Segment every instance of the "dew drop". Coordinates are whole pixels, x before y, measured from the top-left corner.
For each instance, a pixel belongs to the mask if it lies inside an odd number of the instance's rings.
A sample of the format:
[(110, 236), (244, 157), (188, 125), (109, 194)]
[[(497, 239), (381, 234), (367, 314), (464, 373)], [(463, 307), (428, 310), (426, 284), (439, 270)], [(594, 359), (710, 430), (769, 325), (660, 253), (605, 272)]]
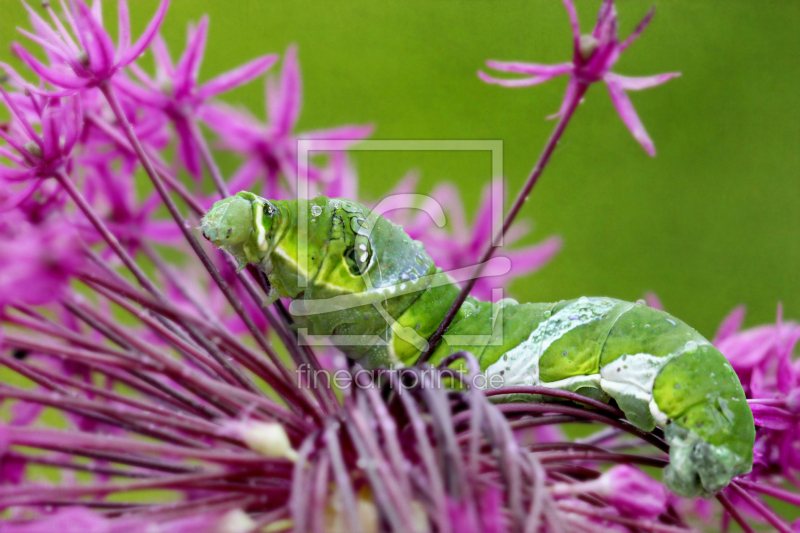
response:
[(694, 341), (687, 341), (685, 345), (684, 349), (686, 352), (690, 352), (694, 351), (698, 348), (698, 344)]
[(635, 303), (638, 305), (647, 305), (646, 301), (643, 299), (638, 299)]
[(313, 216), (317, 216), (321, 215), (322, 211), (322, 209), (320, 206), (316, 205), (312, 205), (311, 208), (311, 212)]

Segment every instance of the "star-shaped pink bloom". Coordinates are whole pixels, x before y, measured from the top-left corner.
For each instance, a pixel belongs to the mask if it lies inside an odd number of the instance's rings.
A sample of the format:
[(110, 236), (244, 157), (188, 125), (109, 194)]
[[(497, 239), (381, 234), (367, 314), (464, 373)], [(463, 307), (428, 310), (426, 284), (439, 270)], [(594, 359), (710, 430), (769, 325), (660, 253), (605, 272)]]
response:
[[(242, 154), (247, 159), (228, 184), (231, 190), (247, 189), (260, 176), (265, 176), (265, 189), (261, 192), (266, 196), (274, 198), (286, 195), (278, 179), (283, 175), (290, 187), (294, 186), (295, 177), (300, 174), (298, 158), (298, 140), (312, 140), (311, 150), (314, 150), (313, 141), (318, 140), (324, 143), (324, 151), (334, 151), (343, 150), (369, 136), (373, 130), (372, 125), (349, 125), (300, 133), (293, 133), (300, 113), (302, 98), (302, 85), (296, 47), (290, 46), (284, 55), (280, 79), (268, 78), (266, 88), (266, 105), (269, 123), (263, 124), (250, 114), (220, 103), (204, 106), (198, 117), (217, 133), (223, 147)], [(309, 162), (308, 177), (313, 181), (320, 179), (320, 170)]]
[[(53, 22), (54, 28), (25, 3), (35, 34), (19, 29), (21, 33), (42, 47), (50, 62), (50, 66), (43, 64), (18, 43), (13, 43), (12, 48), (22, 61), (45, 81), (60, 89), (51, 95), (67, 95), (88, 87), (96, 86), (109, 79), (121, 68), (129, 64), (142, 54), (154, 37), (165, 16), (169, 1), (163, 0), (156, 13), (139, 39), (132, 45), (127, 3), (123, 0), (118, 3), (119, 37), (116, 49), (109, 33), (103, 26), (101, 3), (95, 0), (90, 8), (81, 0), (70, 1), (70, 10), (62, 0), (64, 16), (72, 31), (72, 35), (46, 2), (45, 6)], [(0, 63), (1, 67), (18, 80), (23, 81), (10, 66)], [(30, 85), (29, 89), (35, 92), (41, 92), (40, 88)]]
[[(75, 95), (65, 98), (40, 97), (32, 94), (9, 93), (0, 86), (0, 96), (4, 101), (13, 119), (4, 128), (0, 128), (0, 138), (6, 142), (8, 146), (0, 146), (0, 155), (12, 162), (13, 166), (0, 165), (0, 183), (8, 197), (3, 199), (3, 207), (17, 206), (39, 189), (41, 181), (54, 176), (56, 172), (70, 165), (72, 152), (79, 139), (82, 128), (82, 115), (79, 96)], [(21, 189), (16, 189), (15, 184), (30, 182)]]
[(515, 79), (497, 79), (479, 70), (478, 75), (484, 82), (510, 87), (525, 87), (540, 84), (561, 75), (569, 75), (570, 79), (563, 103), (558, 113), (551, 118), (561, 116), (575, 99), (580, 97), (590, 84), (601, 81), (605, 82), (613, 103), (624, 123), (649, 155), (655, 156), (655, 148), (625, 91), (642, 90), (662, 84), (681, 73), (669, 73), (645, 77), (628, 77), (610, 72), (620, 56), (642, 33), (652, 18), (654, 11), (650, 11), (633, 32), (625, 41), (620, 42), (617, 33), (617, 15), (613, 0), (606, 0), (600, 10), (597, 23), (591, 34), (581, 35), (577, 14), (572, 0), (563, 0), (569, 15), (572, 28), (574, 53), (572, 62), (548, 65), (513, 62), (487, 61), (487, 66), (498, 71), (525, 75), (526, 77)]
[(177, 134), (178, 151), (189, 173), (199, 179), (201, 175), (200, 149), (195, 145), (194, 118), (209, 99), (254, 79), (266, 72), (279, 58), (276, 54), (263, 55), (202, 84), (198, 82), (199, 71), (203, 59), (208, 33), (208, 17), (204, 16), (197, 26), (190, 25), (187, 40), (187, 46), (177, 64), (173, 63), (163, 39), (156, 35), (151, 49), (156, 63), (156, 75), (154, 80), (134, 62), (128, 66), (143, 86), (137, 85), (122, 76), (115, 78), (115, 85), (141, 104), (159, 110), (173, 123)]

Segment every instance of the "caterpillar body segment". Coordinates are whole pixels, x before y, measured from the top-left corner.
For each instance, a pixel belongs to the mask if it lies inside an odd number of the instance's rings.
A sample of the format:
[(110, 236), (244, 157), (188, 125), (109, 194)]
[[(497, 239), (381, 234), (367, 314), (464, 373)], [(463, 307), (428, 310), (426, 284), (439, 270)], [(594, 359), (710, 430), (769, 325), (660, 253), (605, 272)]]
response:
[[(435, 363), (455, 351), (468, 350), (478, 357), (487, 386), (537, 385), (576, 392), (605, 401), (615, 400), (632, 424), (647, 432), (661, 425), (671, 448), (671, 463), (665, 471), (666, 484), (676, 493), (687, 496), (710, 496), (728, 484), (733, 477), (749, 472), (752, 466), (754, 435), (753, 418), (737, 376), (723, 355), (695, 330), (669, 314), (646, 306), (608, 298), (584, 298), (547, 304), (480, 303), (471, 314), (452, 325), (431, 359)], [(467, 339), (467, 344), (453, 343), (450, 339)]]
[[(674, 493), (685, 496), (710, 496), (728, 484), (733, 477), (751, 471), (754, 439), (753, 417), (736, 374), (720, 352), (692, 328), (669, 314), (645, 306), (609, 298), (583, 298), (566, 302), (518, 304), (507, 300), (493, 304), (468, 298), (433, 354), (432, 364), (459, 350), (469, 351), (478, 358), (487, 386), (536, 385), (573, 391), (605, 401), (615, 400), (631, 423), (646, 432), (662, 426), (671, 449), (664, 482)], [(252, 262), (267, 275), (275, 297), (292, 298), (289, 310), (303, 334), (331, 338), (344, 353), (367, 367), (414, 365), (460, 290), (435, 264), (419, 242), (413, 241), (401, 228), (361, 204), (346, 200), (318, 197), (311, 200), (269, 201), (246, 191), (215, 203), (203, 219), (201, 231), (215, 246), (232, 252), (241, 268)]]

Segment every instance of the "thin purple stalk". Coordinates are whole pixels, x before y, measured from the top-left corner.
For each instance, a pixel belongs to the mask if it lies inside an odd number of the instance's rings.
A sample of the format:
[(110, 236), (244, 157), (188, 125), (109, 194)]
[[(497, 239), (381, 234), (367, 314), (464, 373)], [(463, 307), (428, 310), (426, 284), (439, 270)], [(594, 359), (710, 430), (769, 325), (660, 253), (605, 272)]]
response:
[(599, 508), (597, 511), (574, 505), (567, 502), (557, 502), (557, 506), (561, 509), (569, 512), (602, 519), (633, 527), (637, 530), (651, 531), (657, 533), (686, 533), (693, 530), (688, 530), (685, 528), (672, 526), (649, 520), (627, 518), (600, 510)]
[(294, 399), (300, 403), (297, 407), (310, 413), (320, 421), (323, 417), (319, 405), (314, 402), (307, 392), (294, 386), (291, 372), (282, 362), (266, 338), (248, 315), (227, 283), (205, 253), (191, 230), (191, 225), (184, 219), (146, 154), (123, 110), (111, 85), (107, 82), (103, 82), (99, 86), (134, 151), (165, 205), (193, 250), (237, 314), (244, 323), (260, 347), (267, 355), (273, 366), (269, 372), (276, 372), (275, 377), (287, 388), (287, 399)]
[(741, 515), (724, 492), (718, 492), (715, 496), (725, 510), (742, 529), (744, 533), (755, 533), (755, 531), (745, 519)]
[(780, 488), (747, 481), (743, 479), (737, 479), (736, 483), (742, 487), (773, 497), (794, 505), (800, 507), (800, 495), (788, 491)]
[(793, 533), (791, 526), (785, 522), (782, 518), (772, 511), (769, 507), (753, 496), (735, 481), (732, 481), (729, 486), (730, 489), (750, 505), (781, 533)]
[(447, 329), (450, 325), (479, 278), (485, 266), (500, 244), (544, 170), (575, 111), (589, 86), (588, 84), (577, 82), (577, 88), (564, 112), (561, 116), (540, 157), (530, 174), (526, 182), (516, 198), (504, 220), (501, 231), (495, 236), (487, 249), (479, 260), (474, 272), (461, 290), (434, 334), (428, 340), (429, 346), (427, 350), (418, 360), (418, 364), (426, 363), (435, 350)]

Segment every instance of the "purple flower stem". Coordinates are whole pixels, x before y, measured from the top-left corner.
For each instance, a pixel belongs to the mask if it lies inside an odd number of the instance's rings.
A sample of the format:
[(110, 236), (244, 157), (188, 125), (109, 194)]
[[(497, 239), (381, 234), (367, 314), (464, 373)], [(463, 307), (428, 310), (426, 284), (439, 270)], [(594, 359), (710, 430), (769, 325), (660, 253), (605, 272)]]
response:
[(638, 455), (614, 453), (601, 451), (571, 451), (566, 453), (537, 453), (536, 456), (538, 460), (544, 464), (552, 462), (574, 461), (595, 461), (612, 462), (620, 464), (638, 464), (660, 468), (666, 467), (669, 463), (667, 460), (658, 458)]
[[(271, 407), (271, 416), (278, 416), (283, 419), (291, 418), (295, 416), (264, 396), (260, 389), (255, 391), (248, 391), (262, 398), (260, 402), (261, 406), (268, 405)], [(136, 311), (128, 305), (126, 301), (115, 296), (112, 292), (97, 286), (96, 291), (130, 312)], [(271, 376), (260, 373), (258, 365), (247, 365), (245, 360), (245, 365), (258, 376), (265, 380), (269, 380)], [(141, 313), (136, 313), (143, 319)], [(229, 414), (235, 414), (235, 411), (231, 411)], [(223, 404), (216, 404), (219, 406)]]
[[(63, 406), (67, 410), (81, 409), (87, 412), (93, 412), (122, 420), (136, 420), (148, 423), (152, 425), (169, 426), (175, 429), (198, 435), (207, 438), (219, 440), (241, 447), (246, 447), (240, 439), (220, 432), (220, 426), (197, 418), (190, 418), (165, 409), (160, 414), (155, 408), (145, 405), (143, 410), (137, 405), (132, 405), (133, 409), (125, 409), (118, 405), (107, 403), (102, 403), (92, 400), (78, 397), (66, 390), (57, 391), (61, 394), (45, 393), (39, 391), (18, 389), (2, 386), (5, 396), (36, 403), (53, 406)], [(201, 446), (201, 442), (182, 439), (184, 445)], [(110, 394), (104, 394), (107, 398), (117, 401), (125, 396)], [(128, 400), (128, 404), (136, 401)]]
[(800, 507), (800, 495), (775, 487), (752, 482), (741, 479), (737, 479), (736, 482), (739, 486), (749, 489), (753, 491), (768, 495), (794, 505)]
[(685, 528), (672, 526), (650, 520), (642, 520), (622, 517), (614, 514), (608, 513), (598, 509), (597, 511), (582, 506), (578, 506), (565, 501), (560, 501), (556, 504), (561, 510), (586, 516), (594, 517), (630, 526), (635, 530), (651, 531), (657, 533), (687, 533), (687, 531), (693, 531)]
[(578, 81), (574, 93), (570, 95), (571, 99), (566, 105), (563, 113), (522, 189), (517, 196), (504, 220), (502, 228), (478, 262), (474, 273), (461, 290), (434, 334), (430, 337), (428, 350), (420, 357), (417, 364), (425, 363), (431, 356), (438, 345), (440, 340), (478, 280), (486, 264), (492, 257), (500, 243), (521, 209), (545, 168), (576, 109), (588, 88), (590, 84)]
[(62, 168), (54, 172), (54, 176), (74, 202), (79, 209), (87, 218), (95, 229), (130, 271), (141, 285), (150, 293), (156, 295), (162, 294), (122, 246), (114, 235), (108, 229), (103, 222), (73, 183)]
[(741, 515), (724, 492), (720, 492), (715, 495), (715, 497), (734, 521), (741, 527), (744, 533), (755, 533), (755, 531), (745, 519)]
[(68, 377), (62, 374), (37, 366), (30, 365), (6, 355), (0, 355), (0, 361), (6, 366), (42, 386), (64, 395), (73, 394), (70, 390), (61, 386), (56, 382), (85, 392), (91, 397), (102, 397), (115, 402), (145, 411), (161, 415), (170, 419), (163, 421), (172, 426), (174, 422), (189, 423), (199, 428), (204, 426), (207, 432), (217, 432), (219, 427), (196, 417), (190, 417), (180, 412), (162, 406), (149, 403), (139, 399), (123, 395), (110, 390)]
[(277, 370), (277, 377), (288, 391), (287, 398), (296, 400), (300, 409), (310, 413), (320, 421), (324, 416), (318, 404), (312, 400), (307, 391), (294, 386), (292, 372), (280, 359), (266, 338), (249, 316), (230, 287), (205, 253), (191, 230), (190, 224), (184, 219), (152, 165), (119, 103), (113, 88), (109, 83), (103, 82), (99, 86), (133, 149), (170, 213), (175, 220), (184, 236), (204, 266), (261, 348), (266, 354), (274, 367), (271, 371)]
[[(663, 440), (653, 434), (639, 430), (623, 419), (609, 417), (599, 413), (585, 409), (565, 405), (541, 403), (512, 403), (497, 405), (497, 409), (506, 414), (548, 414), (553, 413), (574, 416), (619, 428), (649, 443), (659, 449), (666, 452), (669, 448)], [(468, 420), (469, 412), (462, 412), (453, 417), (453, 424), (462, 424)]]
[(242, 343), (223, 325), (219, 324), (217, 320), (205, 320), (188, 314), (179, 308), (170, 305), (166, 306), (161, 302), (154, 300), (139, 292), (123, 279), (121, 284), (116, 284), (110, 280), (96, 276), (90, 273), (82, 273), (78, 277), (93, 290), (104, 293), (112, 292), (138, 304), (158, 314), (174, 320), (180, 320), (190, 323), (199, 328), (210, 336), (218, 336), (226, 343), (226, 347), (239, 355), (245, 365), (262, 375), (256, 362), (261, 356)]
[(208, 437), (216, 437), (215, 433), (206, 429), (202, 430), (197, 426), (171, 420), (167, 417), (144, 413), (138, 413), (132, 410), (124, 411), (118, 407), (55, 393), (44, 393), (36, 390), (32, 391), (14, 388), (0, 385), (0, 394), (6, 398), (11, 398), (57, 408), (64, 411), (69, 412), (113, 426), (166, 442), (189, 447), (202, 448), (209, 446), (196, 439), (185, 437), (172, 431), (156, 427), (156, 423), (173, 425), (176, 429), (204, 434)]
[[(158, 474), (145, 471), (107, 467), (100, 465), (79, 463), (54, 456), (34, 455), (27, 455), (11, 450), (4, 452), (4, 460), (14, 461), (18, 461), (63, 469), (87, 472), (94, 474), (106, 476), (113, 476), (133, 478), (149, 478)], [(70, 503), (74, 505), (74, 501)]]
[[(151, 150), (145, 148), (146, 154), (154, 163), (158, 170), (159, 175), (169, 187), (177, 193), (180, 197), (196, 214), (201, 216), (204, 212), (203, 208), (191, 192), (186, 189), (183, 184), (178, 181), (169, 169), (167, 165)], [(106, 121), (92, 113), (88, 111), (85, 115), (87, 122), (93, 124), (105, 134), (120, 148), (132, 155), (136, 157), (136, 153), (127, 140), (120, 132)]]
[(287, 429), (291, 427), (298, 428), (304, 426), (299, 415), (293, 414), (287, 416), (279, 406), (265, 396), (260, 394), (256, 395), (240, 388), (227, 385), (222, 382), (210, 379), (170, 356), (163, 353), (139, 339), (136, 332), (129, 332), (114, 322), (99, 314), (89, 307), (83, 307), (83, 311), (89, 314), (106, 329), (111, 331), (129, 345), (147, 356), (160, 363), (159, 371), (168, 375), (177, 383), (230, 416), (234, 416), (249, 405), (255, 405), (262, 409), (266, 408), (266, 414), (286, 423)]
[[(154, 455), (158, 457), (173, 457), (192, 458), (229, 467), (245, 467), (290, 464), (284, 459), (271, 459), (250, 451), (215, 448), (199, 448), (99, 434), (81, 432), (11, 426), (5, 428), (10, 443), (21, 446), (42, 447), (49, 449), (57, 449), (80, 448), (105, 452), (116, 452)], [(0, 487), (0, 493), (5, 491), (5, 487)], [(220, 475), (218, 468), (216, 474)]]
[(446, 533), (450, 533), (450, 524), (447, 518), (447, 512), (445, 487), (442, 478), (438, 474), (438, 462), (436, 454), (427, 436), (427, 428), (415, 400), (411, 395), (400, 392), (399, 396), (409, 420), (409, 425), (413, 432), (418, 454), (421, 458), (425, 469), (426, 478), (429, 482), (429, 489), (431, 493), (431, 499), (436, 511), (433, 515), (439, 520), (440, 529)]
[(5, 334), (4, 338), (4, 342), (7, 346), (54, 356), (61, 357), (61, 356), (83, 362), (111, 365), (121, 368), (150, 370), (157, 372), (161, 370), (160, 366), (153, 363), (147, 364), (140, 361), (131, 360), (132, 358), (121, 359), (113, 357), (107, 357), (91, 351), (59, 344), (59, 345), (45, 343), (33, 338), (19, 336), (11, 334)]
[(211, 357), (165, 327), (147, 313), (143, 313), (124, 299), (111, 292), (99, 288), (98, 292), (111, 301), (138, 318), (153, 331), (185, 357), (202, 369), (207, 368), (211, 370), (204, 372), (212, 378), (220, 377), (229, 384), (237, 383), (247, 390), (257, 394), (263, 394), (263, 391), (256, 386), (249, 377), (236, 367), (202, 334), (197, 335), (198, 340), (203, 339), (201, 343), (206, 350), (210, 353)]
[(352, 486), (347, 464), (346, 466), (340, 445), (337, 426), (330, 424), (325, 429), (322, 437), (326, 443), (326, 452), (330, 458), (331, 468), (333, 472), (336, 486), (345, 510), (345, 517), (348, 524), (348, 529), (353, 533), (362, 533), (361, 525), (356, 508), (356, 497)]
[[(136, 390), (140, 391), (143, 395), (152, 397), (165, 402), (186, 412), (190, 412), (208, 419), (215, 419), (223, 416), (222, 412), (200, 403), (190, 397), (183, 395), (174, 387), (170, 387), (139, 370), (126, 370), (116, 365), (98, 364), (82, 360), (82, 363)], [(41, 317), (36, 317), (41, 321), (34, 321), (23, 318), (5, 315), (4, 319), (25, 328), (59, 338), (95, 351), (107, 352), (117, 354), (114, 350), (97, 343), (96, 339), (91, 339), (84, 337), (57, 324), (53, 324)], [(37, 316), (24, 308), (20, 311), (26, 312), (30, 316)], [(70, 356), (61, 346), (59, 353)]]
[(744, 500), (760, 514), (773, 526), (782, 533), (793, 533), (792, 527), (767, 506), (758, 499), (754, 497), (746, 490), (739, 485), (737, 481), (732, 481), (728, 488)]
[(531, 394), (547, 396), (569, 400), (587, 405), (596, 409), (604, 411), (613, 416), (621, 418), (625, 415), (621, 410), (601, 401), (582, 395), (573, 392), (540, 386), (511, 386), (488, 390), (483, 393), (488, 397), (510, 394)]

